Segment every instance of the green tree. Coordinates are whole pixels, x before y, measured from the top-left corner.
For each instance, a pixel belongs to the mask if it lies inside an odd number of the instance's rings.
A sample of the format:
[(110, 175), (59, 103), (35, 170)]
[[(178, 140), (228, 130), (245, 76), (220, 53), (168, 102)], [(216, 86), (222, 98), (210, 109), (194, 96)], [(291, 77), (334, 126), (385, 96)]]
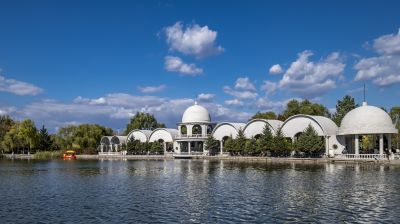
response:
[(151, 143), (150, 152), (154, 154), (163, 154), (164, 150), (163, 149), (162, 143), (155, 141), (157, 142), (153, 142)]
[(257, 142), (255, 138), (250, 138), (252, 139), (247, 139), (245, 142), (245, 144), (244, 151), (246, 155), (252, 155), (252, 156), (256, 155), (257, 151)]
[(20, 141), (23, 151), (24, 152), (25, 152), (25, 148), (30, 154), (32, 148), (34, 148), (37, 144), (37, 129), (33, 121), (29, 119), (25, 119), (20, 123), (18, 131), (18, 138)]
[(45, 150), (50, 150), (52, 149), (53, 141), (50, 135), (49, 135), (47, 130), (43, 124), (42, 127), (39, 131), (38, 135), (37, 136), (37, 149), (40, 150), (44, 151)]
[(244, 151), (245, 150), (246, 138), (242, 129), (239, 129), (238, 133), (236, 137), (237, 138), (233, 140), (234, 144), (234, 152), (238, 154), (242, 154)]
[(259, 138), (257, 142), (257, 152), (261, 153), (265, 155), (268, 152), (266, 151), (271, 151), (273, 139), (273, 136), (270, 128), (268, 124), (266, 124), (263, 129), (263, 131)]
[(235, 143), (233, 138), (231, 137), (233, 136), (229, 137), (225, 140), (224, 145), (224, 151), (231, 153), (229, 154), (234, 154), (235, 150)]
[(210, 154), (217, 154), (219, 150), (220, 145), (218, 141), (211, 135), (209, 135), (206, 140), (205, 143), (205, 150), (208, 150)]
[(4, 150), (3, 144), (4, 138), (8, 131), (12, 128), (15, 123), (13, 119), (7, 115), (0, 115), (0, 146), (2, 150), (2, 153), (6, 152)]
[(265, 112), (258, 112), (249, 119), (249, 120), (256, 119), (277, 119), (277, 114), (276, 116), (275, 112), (269, 111)]
[(348, 95), (345, 95), (342, 100), (338, 100), (336, 106), (336, 111), (333, 116), (332, 119), (339, 127), (340, 125), (342, 120), (345, 115), (350, 111), (354, 109), (359, 106), (355, 103), (355, 102), (354, 98)]
[(324, 148), (324, 141), (322, 137), (318, 136), (318, 135), (314, 128), (310, 125), (305, 129), (305, 130), (298, 138), (294, 143), (294, 149), (299, 152), (302, 152), (310, 154), (313, 153), (317, 153), (321, 152)]
[(271, 147), (271, 152), (276, 155), (287, 155), (292, 149), (290, 141), (285, 137), (280, 127), (276, 132), (275, 136), (273, 136)]
[(400, 145), (399, 142), (400, 144), (400, 107), (398, 106), (394, 106), (396, 107), (392, 107), (390, 111), (390, 115), (392, 119), (394, 124), (395, 124), (397, 129), (398, 129), (398, 133), (393, 135), (392, 136), (392, 147), (394, 147), (397, 149), (399, 149)]
[(299, 114), (315, 115), (322, 116), (330, 117), (330, 115), (329, 111), (326, 107), (321, 104), (315, 103), (313, 103), (308, 100), (304, 100), (300, 102), (294, 99), (290, 101), (287, 104), (286, 110), (279, 116), (279, 119), (284, 120), (285, 120), (291, 116)]
[(163, 128), (166, 126), (162, 123), (158, 123), (158, 122), (154, 116), (148, 113), (138, 112), (129, 120), (131, 121), (127, 124), (125, 132), (126, 136), (130, 131), (137, 129), (144, 130), (152, 130), (158, 128)]

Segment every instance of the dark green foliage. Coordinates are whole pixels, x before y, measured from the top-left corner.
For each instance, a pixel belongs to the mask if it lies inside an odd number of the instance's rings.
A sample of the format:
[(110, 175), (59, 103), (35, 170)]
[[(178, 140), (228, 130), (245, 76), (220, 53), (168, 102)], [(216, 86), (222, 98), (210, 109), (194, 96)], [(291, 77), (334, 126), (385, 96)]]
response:
[(43, 125), (41, 129), (39, 131), (37, 138), (37, 151), (48, 151), (54, 149), (52, 148), (53, 144), (53, 140), (50, 135), (49, 135), (47, 130), (44, 125)]
[(218, 154), (220, 149), (220, 145), (219, 141), (218, 141), (211, 135), (209, 135), (206, 140), (205, 143), (205, 150), (208, 150), (211, 155)]
[(358, 106), (355, 102), (354, 98), (348, 95), (345, 95), (342, 100), (338, 100), (336, 106), (336, 111), (332, 118), (333, 121), (339, 126), (344, 116), (350, 111), (354, 109)]
[(303, 152), (307, 154), (318, 153), (320, 153), (324, 148), (324, 142), (323, 137), (318, 136), (318, 135), (314, 128), (310, 125), (309, 125), (305, 130), (298, 138), (294, 143), (294, 147), (295, 151), (299, 152)]
[(292, 146), (290, 140), (285, 137), (281, 129), (279, 129), (276, 131), (276, 135), (273, 137), (271, 145), (271, 153), (274, 155), (280, 156), (287, 155), (292, 151)]
[(397, 129), (398, 129), (398, 133), (393, 135), (392, 136), (392, 148), (394, 148), (399, 149), (400, 145), (399, 143), (400, 141), (400, 107), (396, 106), (397, 107), (392, 107), (390, 111), (390, 115), (392, 119), (394, 124), (395, 124)]
[(258, 112), (250, 118), (250, 120), (255, 119), (277, 119), (277, 114), (276, 116), (275, 112), (269, 111), (267, 112), (263, 112), (265, 113), (259, 112)]
[(261, 135), (260, 136), (257, 142), (257, 152), (262, 154), (264, 155), (269, 151), (271, 151), (273, 139), (273, 135), (270, 128), (268, 124), (266, 124)]
[(152, 130), (158, 128), (165, 128), (165, 125), (162, 123), (158, 123), (158, 122), (154, 116), (148, 113), (138, 112), (129, 120), (131, 121), (127, 124), (125, 132), (126, 136), (130, 131), (137, 129), (144, 130)]
[(250, 155), (252, 156), (257, 155), (257, 140), (253, 138), (249, 139), (247, 139), (245, 143), (244, 152), (245, 155)]

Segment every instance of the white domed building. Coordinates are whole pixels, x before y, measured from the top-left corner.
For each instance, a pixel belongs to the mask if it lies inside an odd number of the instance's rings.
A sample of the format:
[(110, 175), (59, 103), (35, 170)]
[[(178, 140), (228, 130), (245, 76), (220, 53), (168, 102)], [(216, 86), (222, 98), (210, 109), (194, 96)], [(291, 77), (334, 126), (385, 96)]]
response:
[[(384, 151), (388, 152), (392, 149), (391, 142), (391, 135), (397, 133), (398, 131), (395, 127), (389, 114), (383, 110), (377, 107), (368, 105), (365, 101), (361, 106), (352, 110), (345, 115), (338, 130), (338, 135), (343, 136), (345, 140), (346, 149), (347, 153), (351, 154), (360, 155), (360, 147), (362, 147), (364, 154), (377, 154), (384, 155)], [(368, 141), (369, 142), (368, 146), (366, 143), (361, 144)]]
[(201, 154), (206, 153), (204, 149), (204, 143), (209, 135), (211, 134), (216, 124), (211, 122), (211, 117), (208, 111), (205, 107), (198, 105), (196, 101), (195, 104), (186, 109), (183, 114), (181, 123), (178, 124), (178, 134), (176, 140), (179, 146), (175, 148), (174, 152), (182, 154), (186, 153), (191, 154)]

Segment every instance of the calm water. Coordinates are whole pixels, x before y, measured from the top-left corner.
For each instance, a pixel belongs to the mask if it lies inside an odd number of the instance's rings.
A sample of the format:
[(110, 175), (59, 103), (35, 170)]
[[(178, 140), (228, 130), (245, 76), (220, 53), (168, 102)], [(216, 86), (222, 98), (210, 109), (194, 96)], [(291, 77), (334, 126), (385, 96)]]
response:
[(137, 223), (159, 222), (168, 223), (233, 223), (244, 222), (248, 223), (315, 222), (327, 223), (348, 222), (400, 222), (400, 166), (327, 164), (314, 165), (294, 164), (278, 164), (190, 160), (138, 161), (105, 160), (73, 161), (42, 161), (0, 160), (0, 223), (75, 223), (79, 222), (92, 223), (118, 223), (122, 222)]

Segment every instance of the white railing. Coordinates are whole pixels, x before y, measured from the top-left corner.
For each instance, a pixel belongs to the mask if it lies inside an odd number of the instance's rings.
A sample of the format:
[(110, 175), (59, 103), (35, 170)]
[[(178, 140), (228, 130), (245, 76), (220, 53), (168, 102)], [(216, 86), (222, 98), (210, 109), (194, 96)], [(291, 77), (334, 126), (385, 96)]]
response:
[(205, 134), (196, 134), (188, 135), (180, 134), (182, 135), (177, 135), (177, 138), (182, 138), (180, 139), (185, 138), (206, 138), (210, 136), (209, 134), (203, 135)]
[(357, 154), (359, 155), (353, 154), (343, 154), (339, 155), (335, 155), (335, 158), (341, 159), (358, 160), (383, 160), (388, 159), (388, 158), (386, 154), (380, 155), (382, 154)]
[(123, 153), (121, 152), (99, 152), (98, 155), (123, 155)]

